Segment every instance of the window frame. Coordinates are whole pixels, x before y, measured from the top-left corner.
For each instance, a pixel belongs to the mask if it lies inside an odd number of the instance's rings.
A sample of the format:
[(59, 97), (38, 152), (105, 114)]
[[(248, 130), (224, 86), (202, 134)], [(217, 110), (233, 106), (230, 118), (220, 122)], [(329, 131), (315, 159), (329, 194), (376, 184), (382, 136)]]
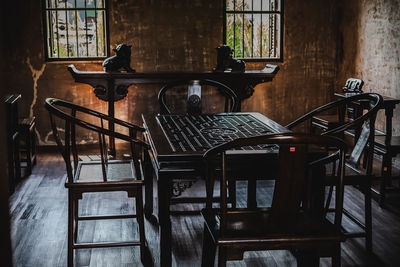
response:
[[(109, 0), (104, 0), (104, 8), (98, 8), (104, 10), (104, 14), (105, 21), (104, 25), (105, 29), (104, 32), (106, 41), (105, 42), (105, 51), (104, 49), (105, 54), (104, 56), (94, 57), (49, 57), (48, 31), (49, 26), (47, 23), (47, 13), (49, 9), (46, 6), (46, 2), (50, 0), (42, 0), (41, 3), (42, 18), (43, 40), (43, 46), (45, 58), (45, 62), (57, 62), (80, 61), (84, 62), (89, 61), (101, 61), (105, 59), (110, 56), (110, 43), (109, 20)], [(85, 9), (83, 8), (75, 8), (78, 9)]]
[[(284, 58), (284, 47), (283, 42), (284, 44), (284, 0), (280, 0), (280, 3), (281, 9), (279, 13), (280, 17), (280, 44), (279, 46), (280, 54), (279, 58), (271, 58), (265, 57), (261, 58), (239, 57), (234, 57), (240, 59), (246, 62), (283, 62)], [(223, 0), (223, 44), (226, 44), (226, 31), (227, 17), (227, 13), (231, 13), (226, 11), (227, 5), (226, 7), (227, 0)], [(257, 14), (257, 11), (255, 11), (254, 14)], [(241, 0), (235, 0), (238, 1), (243, 1)]]

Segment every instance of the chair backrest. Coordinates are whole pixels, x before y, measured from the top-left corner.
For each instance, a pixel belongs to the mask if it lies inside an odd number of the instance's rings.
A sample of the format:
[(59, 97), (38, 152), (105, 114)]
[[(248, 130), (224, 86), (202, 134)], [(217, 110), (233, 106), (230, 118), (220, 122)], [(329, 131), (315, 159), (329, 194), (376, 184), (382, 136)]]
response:
[[(210, 149), (203, 156), (206, 164), (207, 205), (206, 209), (210, 209), (212, 204), (210, 200), (213, 196), (212, 186), (214, 183), (215, 170), (221, 169), (220, 190), (221, 197), (220, 210), (221, 216), (220, 220), (222, 233), (229, 222), (229, 214), (233, 214), (243, 212), (248, 212), (248, 209), (255, 211), (253, 207), (237, 209), (228, 207), (227, 190), (227, 181), (232, 177), (227, 177), (233, 172), (227, 170), (234, 167), (229, 164), (230, 160), (237, 162), (238, 156), (244, 159), (245, 155), (240, 155), (237, 150), (232, 154), (232, 150), (242, 147), (269, 144), (278, 145), (275, 155), (275, 160), (279, 161), (275, 165), (279, 170), (271, 170), (271, 164), (263, 164), (262, 161), (263, 154), (256, 155), (261, 159), (261, 164), (265, 169), (265, 174), (273, 173), (277, 174), (271, 208), (267, 227), (272, 231), (281, 232), (290, 232), (293, 227), (293, 223), (300, 212), (304, 212), (306, 200), (311, 198), (312, 192), (308, 189), (313, 187), (313, 183), (322, 183), (313, 177), (310, 179), (309, 175), (311, 168), (315, 167), (319, 164), (325, 164), (340, 159), (339, 173), (337, 183), (336, 208), (335, 222), (338, 228), (340, 227), (343, 196), (343, 183), (342, 179), (346, 144), (337, 137), (329, 136), (290, 133), (286, 134), (276, 134), (259, 136), (247, 138), (241, 138)], [(330, 154), (322, 152), (317, 148), (328, 145), (337, 149), (336, 153)], [(242, 164), (239, 168), (246, 168), (250, 174), (257, 167), (252, 164)], [(318, 177), (319, 180), (325, 177)], [(267, 160), (271, 160), (270, 156)]]
[[(342, 91), (347, 97), (350, 96), (363, 93), (362, 92), (362, 88), (364, 84), (364, 81), (360, 79), (354, 78), (348, 78), (346, 82), (344, 88), (343, 86)], [(356, 105), (349, 105), (347, 108), (347, 116), (350, 120), (361, 115), (357, 112), (360, 112)]]
[[(216, 112), (213, 112), (209, 110), (204, 113), (231, 112), (237, 111), (238, 102), (238, 98), (235, 92), (231, 88), (226, 85), (216, 81), (207, 79), (202, 79), (200, 80), (180, 80), (169, 83), (161, 88), (158, 95), (158, 99), (160, 106), (160, 110), (161, 114), (181, 113), (184, 112), (195, 115), (203, 113), (201, 108), (207, 105), (204, 101), (204, 95), (205, 93), (204, 88), (214, 88), (217, 94), (213, 94), (214, 98), (219, 95), (223, 96), (224, 100), (224, 109)], [(175, 91), (168, 99), (168, 91), (172, 92), (173, 87), (179, 91)], [(221, 107), (223, 103), (217, 102), (212, 106)], [(186, 107), (186, 110), (178, 110), (181, 106)], [(211, 107), (211, 102), (207, 104)]]
[[(108, 161), (106, 136), (112, 137), (126, 141), (130, 143), (131, 156), (135, 166), (138, 179), (140, 179), (141, 171), (139, 168), (140, 153), (141, 149), (148, 147), (147, 143), (137, 139), (137, 132), (144, 132), (144, 128), (132, 124), (121, 120), (110, 117), (102, 113), (76, 105), (72, 103), (58, 99), (52, 98), (47, 98), (45, 102), (45, 106), (49, 113), (52, 131), (59, 150), (63, 157), (66, 164), (68, 178), (68, 182), (73, 183), (77, 168), (79, 157), (76, 136), (76, 126), (86, 129), (97, 134), (99, 147), (100, 158), (102, 165), (102, 170), (103, 180), (107, 182), (107, 173)], [(107, 129), (111, 122), (116, 126), (114, 130)], [(72, 169), (71, 156), (72, 160), (74, 169)], [(60, 134), (64, 132), (63, 136)]]
[[(311, 111), (302, 116), (286, 126), (287, 128), (292, 129), (300, 124), (310, 120), (315, 116), (327, 111), (336, 110), (338, 125), (321, 133), (323, 135), (334, 135), (344, 137), (345, 131), (351, 131), (355, 137), (355, 144), (351, 155), (348, 159), (347, 162), (354, 166), (358, 166), (363, 152), (366, 152), (366, 147), (369, 151), (373, 151), (375, 132), (375, 126), (374, 128), (377, 113), (383, 103), (383, 98), (379, 94), (369, 93), (364, 94), (359, 94), (351, 96), (326, 104)], [(348, 112), (348, 107), (356, 105), (367, 111), (365, 113), (357, 112), (358, 116), (346, 121), (346, 112)], [(372, 172), (372, 165), (373, 153), (366, 153), (365, 163), (364, 166), (368, 174)]]

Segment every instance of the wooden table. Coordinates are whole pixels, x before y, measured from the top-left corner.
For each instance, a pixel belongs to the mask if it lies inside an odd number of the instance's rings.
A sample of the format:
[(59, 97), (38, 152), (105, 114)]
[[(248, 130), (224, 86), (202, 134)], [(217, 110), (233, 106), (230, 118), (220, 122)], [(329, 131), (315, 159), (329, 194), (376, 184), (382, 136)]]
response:
[[(172, 179), (194, 177), (200, 177), (202, 173), (202, 156), (205, 150), (195, 147), (186, 151), (180, 151), (178, 143), (166, 137), (169, 135), (168, 130), (161, 127), (163, 117), (171, 115), (161, 115), (155, 116), (147, 115), (143, 115), (144, 126), (146, 130), (146, 137), (151, 147), (145, 170), (145, 212), (148, 217), (152, 213), (153, 207), (153, 182), (152, 171), (154, 170), (157, 180), (158, 198), (158, 217), (160, 228), (160, 257), (161, 266), (171, 266), (171, 230), (170, 207), (172, 184)], [(263, 125), (269, 128), (271, 133), (288, 132), (287, 129), (259, 113), (231, 113), (231, 116), (237, 116), (250, 115), (259, 125)], [(207, 130), (218, 131), (219, 136), (220, 135), (230, 131), (227, 127), (222, 127), (218, 130), (215, 125), (209, 124), (200, 130), (205, 133), (210, 132)], [(228, 113), (218, 115), (223, 116), (228, 115)], [(182, 138), (182, 143), (186, 138)], [(185, 131), (183, 128), (179, 131)], [(242, 120), (246, 122), (250, 120)], [(183, 117), (190, 117), (188, 115)]]
[[(113, 118), (115, 114), (114, 103), (126, 97), (128, 91), (128, 87), (135, 84), (165, 84), (172, 81), (184, 79), (188, 80), (207, 79), (214, 80), (227, 85), (235, 91), (239, 98), (238, 109), (240, 112), (240, 101), (247, 98), (251, 97), (257, 84), (272, 81), (279, 69), (278, 65), (267, 64), (264, 69), (260, 70), (240, 72), (215, 72), (211, 71), (199, 72), (134, 72), (130, 73), (124, 72), (85, 71), (80, 71), (76, 69), (74, 65), (69, 65), (68, 70), (76, 82), (88, 84), (93, 87), (94, 92), (97, 97), (102, 100), (108, 102), (108, 113)], [(115, 154), (115, 148), (114, 139), (110, 137), (111, 154)], [(114, 126), (111, 122), (109, 127), (112, 131)]]

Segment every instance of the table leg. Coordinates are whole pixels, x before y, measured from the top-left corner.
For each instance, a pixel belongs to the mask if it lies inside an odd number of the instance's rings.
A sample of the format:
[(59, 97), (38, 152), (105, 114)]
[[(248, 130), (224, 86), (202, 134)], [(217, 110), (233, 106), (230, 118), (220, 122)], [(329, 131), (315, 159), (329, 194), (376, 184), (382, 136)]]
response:
[(383, 155), (381, 171), (380, 194), (379, 192), (379, 203), (381, 207), (384, 207), (385, 203), (386, 195), (386, 188), (391, 186), (392, 165), (392, 155), (388, 154), (384, 154), (386, 155)]
[(160, 265), (164, 267), (164, 266), (168, 267), (171, 266), (172, 259), (171, 250), (171, 230), (170, 207), (170, 202), (172, 186), (171, 180), (168, 179), (168, 177), (164, 177), (159, 173), (158, 186), (158, 204), (159, 214), (160, 236)]
[[(380, 191), (379, 194), (379, 203), (381, 207), (383, 207), (385, 202), (386, 194), (386, 187), (391, 186), (392, 158), (392, 154), (391, 156), (388, 152), (390, 151), (387, 151), (385, 155), (383, 155), (381, 171)], [(396, 107), (392, 105), (389, 105), (385, 107), (386, 126), (386, 132), (385, 143), (387, 150), (389, 149), (391, 141), (392, 133), (392, 127), (393, 109)]]
[[(391, 141), (392, 135), (392, 122), (394, 106), (389, 106), (385, 108), (386, 124), (386, 135), (385, 142), (387, 149), (389, 149)], [(391, 178), (392, 172), (391, 174), (392, 168), (392, 156), (387, 150), (387, 154), (390, 154), (385, 156), (389, 157), (389, 159), (384, 159), (385, 162), (387, 162), (387, 168), (384, 168), (386, 175), (384, 175), (382, 172), (382, 176), (387, 176), (386, 177), (386, 179), (385, 184), (390, 187), (392, 182)]]
[[(113, 118), (115, 117), (114, 98), (114, 82), (111, 78), (111, 80), (108, 80), (107, 96), (108, 108), (108, 115)], [(115, 144), (115, 140), (114, 137), (110, 136), (109, 137), (109, 154), (114, 157), (116, 156)], [(114, 123), (110, 122), (109, 123), (109, 129), (110, 131), (114, 131)]]
[(300, 267), (309, 267), (313, 266), (315, 267), (319, 266), (319, 256), (317, 251), (309, 249), (310, 250), (302, 250), (300, 251), (295, 254), (297, 262), (297, 265)]
[(393, 109), (396, 107), (392, 106), (389, 106), (385, 108), (386, 124), (386, 136), (385, 141), (386, 145), (390, 144), (391, 139), (392, 135), (392, 127)]
[(256, 191), (256, 183), (257, 183), (256, 179), (251, 179), (251, 177), (248, 181), (248, 186), (247, 199), (247, 203), (248, 207), (256, 209), (257, 208)]
[(149, 218), (153, 213), (153, 171), (151, 159), (149, 153), (151, 153), (147, 150), (145, 151), (144, 152), (144, 173), (145, 193), (145, 199), (144, 212), (147, 218)]
[(312, 184), (313, 186), (311, 195), (312, 197), (310, 205), (310, 208), (312, 212), (315, 216), (323, 218), (324, 214), (325, 192), (325, 188), (324, 179), (320, 179), (326, 176), (326, 169), (324, 165), (313, 166), (311, 173)]

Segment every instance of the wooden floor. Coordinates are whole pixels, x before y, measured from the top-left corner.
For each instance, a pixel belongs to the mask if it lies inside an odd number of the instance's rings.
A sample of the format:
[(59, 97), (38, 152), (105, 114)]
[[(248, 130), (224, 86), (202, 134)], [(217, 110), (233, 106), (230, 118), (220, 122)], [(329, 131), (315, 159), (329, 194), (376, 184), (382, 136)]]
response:
[[(47, 153), (38, 155), (38, 163), (32, 174), (21, 182), (10, 200), (12, 222), (11, 220), (14, 265), (27, 267), (66, 266), (67, 254), (67, 191), (64, 187), (65, 173), (65, 167), (61, 157), (55, 153)], [(352, 239), (345, 242), (342, 246), (342, 266), (400, 266), (400, 199), (392, 196), (390, 210), (380, 208), (374, 200), (373, 205), (373, 230), (374, 254), (369, 255), (365, 252), (363, 239)], [(174, 266), (201, 266), (201, 245), (203, 226), (201, 215), (176, 215), (172, 217), (173, 230), (172, 250)], [(77, 266), (142, 266), (138, 248), (125, 248), (84, 249), (76, 253)], [(87, 222), (80, 224), (79, 233), (80, 241), (104, 241), (127, 240), (137, 238), (137, 224), (131, 220), (122, 220), (118, 221)], [(135, 209), (133, 199), (129, 199), (122, 193), (112, 193), (103, 195), (90, 194), (84, 197), (80, 212), (85, 214), (102, 213), (128, 213)], [(289, 252), (283, 251), (274, 251), (270, 252), (247, 252), (243, 261), (230, 261), (227, 266), (296, 266), (296, 262)], [(157, 224), (146, 221), (146, 238), (149, 246), (148, 257), (150, 266), (159, 266), (159, 237)], [(347, 189), (345, 203), (352, 209), (354, 214), (363, 215), (360, 206), (364, 197), (355, 189)], [(191, 194), (201, 185), (197, 183), (186, 193)], [(323, 259), (320, 266), (330, 266), (330, 260)], [(189, 210), (199, 208), (188, 204), (185, 209)], [(238, 200), (245, 197), (239, 194)], [(266, 191), (273, 189), (267, 186)]]

